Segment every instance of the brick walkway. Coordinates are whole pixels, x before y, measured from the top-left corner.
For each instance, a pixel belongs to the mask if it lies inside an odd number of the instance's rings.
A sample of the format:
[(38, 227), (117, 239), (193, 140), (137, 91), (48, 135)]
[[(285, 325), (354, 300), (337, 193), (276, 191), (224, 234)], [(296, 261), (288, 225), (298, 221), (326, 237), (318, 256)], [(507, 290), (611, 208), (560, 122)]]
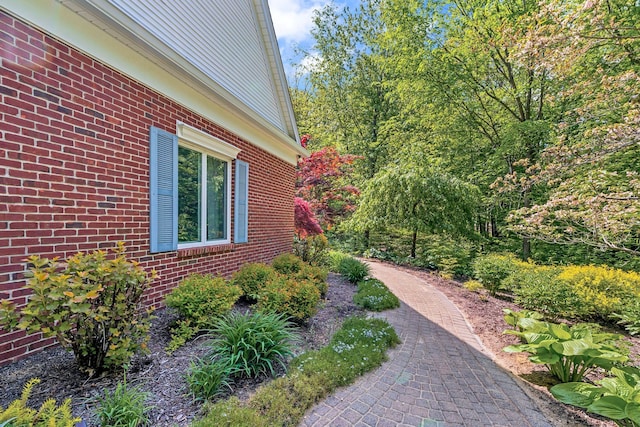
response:
[(419, 278), (380, 263), (370, 263), (373, 276), (383, 281), (402, 301), (401, 308), (380, 314), (395, 328), (403, 343), (388, 353), (390, 360), (349, 387), (343, 388), (308, 412), (301, 424), (306, 427), (425, 426), (552, 426), (516, 382), (512, 376), (493, 362), (456, 307), (440, 292)]

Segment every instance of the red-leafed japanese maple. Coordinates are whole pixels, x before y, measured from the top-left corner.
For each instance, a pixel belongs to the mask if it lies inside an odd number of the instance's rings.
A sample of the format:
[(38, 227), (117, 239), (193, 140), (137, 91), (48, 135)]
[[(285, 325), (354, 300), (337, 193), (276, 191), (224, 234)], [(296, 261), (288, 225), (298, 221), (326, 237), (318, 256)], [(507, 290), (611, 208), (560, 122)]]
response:
[(295, 199), (295, 232), (299, 239), (304, 239), (309, 236), (319, 235), (323, 233), (323, 231), (310, 208), (309, 204), (301, 198), (297, 197)]
[(318, 151), (314, 152), (307, 158), (301, 159), (298, 164), (296, 187), (296, 196), (306, 200), (319, 223), (325, 229), (329, 229), (351, 212), (355, 210), (355, 201), (360, 192), (358, 188), (347, 183), (345, 178), (352, 172), (352, 164), (360, 157), (352, 155), (340, 155), (333, 147), (326, 147)]

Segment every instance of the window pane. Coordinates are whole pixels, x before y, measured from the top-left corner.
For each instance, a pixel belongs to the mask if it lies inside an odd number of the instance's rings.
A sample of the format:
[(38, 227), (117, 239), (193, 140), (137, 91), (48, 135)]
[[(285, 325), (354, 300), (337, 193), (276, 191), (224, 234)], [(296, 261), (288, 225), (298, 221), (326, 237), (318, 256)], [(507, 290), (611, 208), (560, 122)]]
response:
[(201, 168), (202, 162), (201, 157), (201, 153), (183, 147), (179, 147), (178, 172), (178, 239), (179, 243), (197, 242), (201, 241), (200, 225), (201, 199)]
[(227, 184), (227, 163), (221, 160), (211, 157), (207, 157), (207, 240), (218, 240), (227, 238), (226, 233), (227, 229), (226, 224), (227, 201), (225, 196)]

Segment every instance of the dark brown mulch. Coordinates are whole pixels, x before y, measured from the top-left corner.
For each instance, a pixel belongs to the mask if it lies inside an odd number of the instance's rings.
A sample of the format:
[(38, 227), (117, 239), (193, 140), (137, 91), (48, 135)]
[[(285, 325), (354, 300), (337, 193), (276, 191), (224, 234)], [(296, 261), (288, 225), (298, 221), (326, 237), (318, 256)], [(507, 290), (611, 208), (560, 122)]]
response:
[[(207, 353), (206, 336), (197, 337), (169, 356), (164, 349), (170, 340), (169, 327), (176, 317), (170, 310), (163, 309), (156, 312), (151, 331), (148, 355), (134, 358), (127, 374), (127, 384), (138, 385), (149, 394), (151, 425), (159, 427), (168, 426), (186, 426), (195, 418), (201, 414), (202, 402), (197, 402), (189, 395), (184, 377), (191, 362)], [(41, 378), (41, 383), (35, 387), (29, 402), (29, 407), (39, 407), (44, 400), (53, 397), (59, 402), (71, 397), (74, 415), (82, 418), (90, 425), (97, 425), (93, 414), (99, 397), (107, 390), (113, 390), (118, 382), (123, 380), (122, 373), (114, 373), (97, 378), (89, 378), (78, 370), (72, 354), (56, 346), (0, 369), (0, 406), (5, 407), (19, 397), (25, 383), (31, 378)], [(346, 280), (335, 274), (328, 274), (329, 291), (318, 312), (308, 323), (300, 328), (302, 341), (296, 349), (297, 354), (324, 346), (346, 317), (364, 312), (351, 301), (356, 288)], [(270, 379), (264, 377), (257, 380), (245, 380), (233, 386), (233, 394), (244, 400), (262, 383)], [(238, 304), (235, 310), (248, 310), (248, 305)]]

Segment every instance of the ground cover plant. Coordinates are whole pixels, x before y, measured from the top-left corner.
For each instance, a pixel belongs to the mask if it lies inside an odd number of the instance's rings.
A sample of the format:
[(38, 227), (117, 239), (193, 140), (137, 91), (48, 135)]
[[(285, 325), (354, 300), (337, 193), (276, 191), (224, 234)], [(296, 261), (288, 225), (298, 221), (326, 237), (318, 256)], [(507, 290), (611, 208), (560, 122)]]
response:
[(117, 368), (128, 362), (135, 352), (145, 350), (148, 335), (150, 318), (142, 306), (141, 299), (144, 291), (155, 277), (155, 272), (148, 274), (135, 262), (126, 259), (124, 242), (119, 242), (110, 257), (106, 251), (95, 251), (87, 254), (79, 253), (67, 259), (64, 265), (60, 264), (57, 258), (49, 259), (32, 256), (27, 259), (32, 266), (27, 286), (33, 293), (26, 305), (19, 309), (7, 300), (2, 301), (0, 307), (0, 326), (25, 330), (31, 333), (40, 332), (46, 337), (54, 336), (62, 346), (73, 351), (79, 367), (93, 374), (98, 374), (106, 369)]
[(292, 360), (289, 372), (283, 377), (262, 386), (245, 403), (233, 398), (218, 402), (208, 407), (208, 414), (201, 420), (195, 423), (193, 427), (201, 427), (213, 425), (242, 426), (291, 426), (299, 423), (307, 409), (337, 388), (353, 382), (357, 377), (379, 366), (386, 358), (386, 350), (398, 344), (400, 340), (391, 326), (385, 320), (362, 317), (353, 317), (346, 320), (332, 338), (328, 345), (319, 350), (306, 352)]
[(373, 311), (381, 311), (399, 307), (400, 303), (398, 297), (391, 293), (384, 283), (376, 279), (371, 278), (367, 278), (357, 283), (357, 291), (353, 298), (354, 302), (365, 309)]

